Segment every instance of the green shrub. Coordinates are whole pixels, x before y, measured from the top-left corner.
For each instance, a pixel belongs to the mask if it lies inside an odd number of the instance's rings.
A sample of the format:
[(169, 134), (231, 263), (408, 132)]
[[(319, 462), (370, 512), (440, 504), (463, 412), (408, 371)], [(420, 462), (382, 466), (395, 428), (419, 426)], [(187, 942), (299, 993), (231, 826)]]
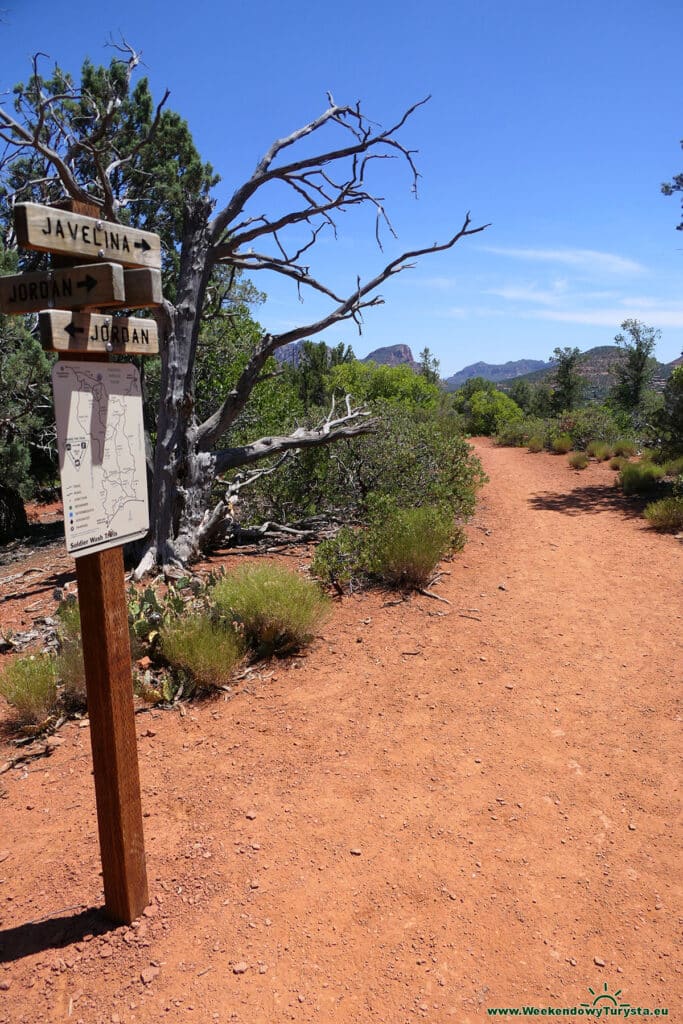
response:
[(593, 440), (587, 446), (586, 451), (589, 456), (601, 461), (606, 461), (613, 457), (613, 450), (607, 443)]
[(677, 457), (679, 458), (672, 459), (665, 462), (663, 467), (664, 469), (665, 475), (674, 477), (683, 475), (683, 457)]
[(333, 509), (335, 517), (349, 523), (367, 521), (368, 501), (372, 495), (387, 496), (400, 506), (411, 507), (420, 504), (442, 504), (451, 506), (456, 516), (466, 518), (474, 512), (476, 490), (487, 481), (479, 461), (458, 430), (458, 417), (418, 408), (412, 411), (386, 405), (377, 409), (377, 427), (372, 433), (339, 441), (332, 445), (308, 449), (293, 457), (277, 472), (263, 477), (243, 492), (240, 504), (242, 523), (261, 522), (267, 519), (290, 523), (314, 515), (324, 515)]
[(669, 497), (648, 504), (644, 512), (645, 517), (653, 528), (661, 531), (674, 532), (683, 530), (683, 497)]
[(623, 418), (616, 415), (603, 404), (590, 404), (561, 414), (556, 421), (556, 433), (567, 433), (571, 438), (573, 447), (583, 451), (591, 441), (600, 441), (611, 444), (623, 435), (624, 429)]
[(589, 461), (588, 455), (584, 452), (573, 452), (569, 455), (568, 462), (571, 467), (576, 470), (583, 470), (587, 468)]
[(330, 614), (330, 602), (316, 584), (281, 566), (267, 564), (244, 566), (218, 583), (212, 593), (212, 599), (219, 613), (237, 624), (243, 631), (246, 642), (260, 655), (293, 651), (304, 645)]
[(66, 710), (70, 712), (84, 710), (86, 706), (86, 683), (82, 647), (80, 614), (78, 602), (75, 597), (70, 596), (58, 605), (56, 612), (58, 622), (57, 629), (59, 641), (59, 653), (55, 662), (55, 671), (62, 688), (62, 697)]
[(57, 689), (54, 662), (50, 656), (44, 655), (20, 657), (7, 667), (0, 678), (0, 692), (14, 710), (17, 722), (25, 725), (41, 723), (57, 709)]
[(609, 465), (611, 469), (620, 471), (623, 467), (628, 464), (628, 458), (621, 456), (614, 456), (610, 461)]
[(664, 475), (663, 467), (658, 466), (651, 462), (642, 462), (636, 463), (628, 463), (622, 467), (619, 477), (619, 483), (626, 495), (645, 493), (654, 489)]
[(529, 452), (534, 453), (539, 453), (543, 451), (545, 447), (543, 439), (537, 436), (535, 436), (530, 438), (527, 445)]
[(573, 446), (571, 437), (567, 434), (562, 434), (555, 437), (552, 441), (552, 445), (553, 451), (557, 454), (566, 454), (571, 450)]
[(452, 513), (439, 507), (420, 507), (413, 509), (396, 510), (381, 521), (375, 521), (367, 532), (368, 569), (387, 584), (400, 588), (422, 588), (429, 582), (439, 561), (449, 552), (463, 547), (465, 538), (462, 530), (454, 524)]
[(615, 442), (614, 446), (614, 455), (629, 458), (635, 455), (636, 451), (636, 446), (632, 442), (622, 439)]
[(367, 578), (366, 531), (356, 530), (349, 527), (342, 527), (334, 537), (322, 541), (318, 544), (311, 565), (311, 572), (319, 579), (335, 588), (340, 595), (344, 590), (353, 590), (363, 585)]
[(215, 623), (208, 614), (196, 614), (168, 621), (162, 631), (160, 646), (162, 655), (171, 668), (189, 676), (193, 689), (198, 686), (202, 688), (218, 687), (227, 684), (243, 654), (242, 644), (234, 629), (223, 623)]

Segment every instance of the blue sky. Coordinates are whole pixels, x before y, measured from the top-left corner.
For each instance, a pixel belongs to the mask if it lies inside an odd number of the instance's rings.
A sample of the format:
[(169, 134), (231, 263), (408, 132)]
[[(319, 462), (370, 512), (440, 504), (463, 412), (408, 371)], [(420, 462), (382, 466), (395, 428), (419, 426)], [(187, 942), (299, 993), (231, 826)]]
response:
[[(332, 329), (325, 340), (350, 342), (359, 356), (381, 345), (408, 343), (416, 354), (427, 345), (439, 359), (445, 376), (472, 362), (549, 357), (555, 346), (611, 344), (622, 320), (635, 317), (662, 331), (657, 356), (667, 362), (683, 351), (683, 233), (674, 230), (681, 217), (679, 196), (662, 197), (659, 184), (683, 169), (680, 62), (683, 10), (680, 0), (543, 0), (430, 0), (420, 5), (400, 0), (389, 5), (351, 0), (342, 5), (264, 0), (257, 4), (211, 0), (122, 0), (85, 5), (67, 0), (2, 0), (0, 91), (27, 77), (30, 57), (38, 49), (76, 73), (84, 56), (108, 63), (107, 38), (121, 33), (141, 51), (155, 96), (170, 87), (170, 105), (188, 119), (201, 153), (220, 172), (219, 202), (247, 177), (268, 143), (310, 120), (325, 108), (328, 90), (340, 104), (360, 100), (367, 115), (387, 126), (415, 101), (431, 93), (432, 99), (405, 125), (400, 140), (418, 151), (419, 199), (413, 197), (405, 168), (384, 163), (377, 169), (376, 189), (384, 198), (399, 240), (386, 235), (384, 255), (376, 249), (372, 216), (343, 216), (337, 241), (325, 236), (310, 261), (312, 273), (347, 292), (399, 252), (446, 239), (470, 210), (474, 224), (492, 223), (484, 233), (464, 240), (447, 253), (429, 256), (382, 288), (385, 304), (367, 312), (361, 338), (351, 324)], [(287, 282), (259, 275), (255, 282), (270, 296), (257, 317), (270, 331), (317, 319), (325, 307), (313, 297), (301, 303)]]

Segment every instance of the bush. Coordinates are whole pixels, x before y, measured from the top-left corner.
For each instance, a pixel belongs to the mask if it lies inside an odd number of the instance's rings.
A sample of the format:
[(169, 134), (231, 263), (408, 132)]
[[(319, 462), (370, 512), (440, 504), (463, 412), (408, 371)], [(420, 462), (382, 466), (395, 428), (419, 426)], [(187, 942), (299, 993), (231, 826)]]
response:
[(367, 542), (369, 570), (389, 585), (400, 588), (422, 588), (429, 582), (439, 561), (449, 552), (464, 547), (464, 532), (454, 525), (452, 512), (436, 507), (424, 507), (407, 510), (396, 510), (382, 521), (373, 523), (368, 532)]
[(21, 724), (40, 724), (56, 710), (57, 700), (57, 688), (55, 670), (53, 659), (46, 655), (20, 657), (8, 666), (0, 678), (0, 692), (14, 710), (17, 722)]
[(664, 469), (665, 475), (674, 477), (683, 475), (683, 457), (669, 460), (665, 462), (663, 467)]
[(504, 429), (509, 429), (510, 425), (523, 420), (523, 413), (519, 406), (507, 395), (498, 391), (483, 390), (474, 392), (464, 404), (463, 412), (465, 413), (467, 428), (471, 434), (488, 436), (498, 434)]
[(663, 467), (658, 466), (653, 463), (647, 461), (636, 463), (628, 463), (621, 468), (619, 479), (619, 483), (626, 495), (645, 493), (654, 489), (664, 475)]
[(620, 456), (615, 456), (610, 460), (609, 465), (612, 470), (616, 470), (620, 471), (624, 466), (628, 464), (628, 459), (624, 457)]
[(611, 447), (604, 442), (593, 440), (587, 446), (586, 451), (589, 456), (601, 461), (606, 461), (613, 456), (613, 451)]
[(615, 442), (614, 446), (614, 455), (629, 458), (636, 454), (636, 446), (632, 442), (622, 439)]
[(662, 531), (673, 532), (683, 530), (683, 497), (669, 497), (648, 504), (644, 512), (644, 516), (653, 528)]
[(330, 602), (316, 584), (281, 566), (269, 564), (244, 566), (218, 583), (212, 591), (212, 600), (219, 613), (237, 624), (243, 631), (246, 642), (260, 655), (265, 656), (274, 653), (285, 653), (298, 649), (310, 640), (316, 628), (320, 627), (330, 613)]
[(325, 583), (331, 585), (340, 595), (345, 590), (353, 590), (366, 582), (368, 570), (366, 551), (366, 532), (348, 527), (342, 527), (333, 538), (323, 540), (318, 544), (311, 565), (311, 572)]
[(79, 606), (75, 597), (70, 597), (60, 603), (56, 612), (58, 622), (59, 652), (55, 662), (55, 670), (62, 687), (62, 697), (67, 711), (71, 712), (84, 710), (86, 706), (86, 683), (82, 647), (80, 615)]
[(623, 417), (616, 416), (603, 404), (590, 404), (562, 414), (556, 421), (556, 432), (563, 434), (568, 434), (572, 440), (572, 447), (583, 451), (591, 441), (601, 441), (608, 444), (613, 444), (624, 432)]
[(410, 412), (397, 407), (383, 406), (377, 413), (377, 428), (373, 433), (339, 441), (333, 445), (309, 449), (289, 460), (283, 470), (263, 477), (253, 486), (243, 491), (240, 507), (242, 523), (274, 519), (279, 522), (295, 522), (308, 516), (334, 513), (335, 518), (351, 523), (367, 520), (369, 499), (374, 495), (386, 496), (402, 507), (431, 504), (451, 505), (456, 516), (465, 518), (473, 514), (476, 491), (486, 480), (479, 461), (459, 432), (453, 416), (417, 410)]
[(196, 614), (169, 621), (164, 628), (161, 637), (161, 652), (166, 662), (175, 670), (189, 676), (193, 689), (197, 686), (204, 688), (223, 686), (230, 681), (233, 671), (243, 655), (243, 649), (240, 639), (232, 628), (226, 624), (214, 622), (208, 614)]
[(529, 452), (534, 453), (539, 453), (543, 451), (545, 447), (543, 439), (537, 436), (535, 436), (530, 438), (527, 445)]
[(555, 437), (552, 441), (552, 445), (553, 451), (557, 454), (567, 454), (572, 448), (572, 438), (567, 434), (562, 434)]
[(583, 470), (587, 468), (589, 461), (588, 455), (584, 452), (574, 452), (569, 455), (568, 462), (571, 467), (576, 470)]

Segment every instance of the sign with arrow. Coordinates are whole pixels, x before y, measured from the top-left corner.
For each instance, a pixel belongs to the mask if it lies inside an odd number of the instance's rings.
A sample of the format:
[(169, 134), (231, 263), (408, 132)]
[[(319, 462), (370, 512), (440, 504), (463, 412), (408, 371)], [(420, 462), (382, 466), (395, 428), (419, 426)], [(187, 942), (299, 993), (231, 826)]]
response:
[(130, 317), (116, 317), (94, 313), (73, 313), (54, 310), (41, 312), (39, 316), (39, 330), (41, 345), (48, 351), (76, 353), (88, 352), (106, 355), (115, 354), (155, 355), (159, 350), (158, 329), (155, 321), (151, 319)]
[(18, 244), (24, 248), (61, 254), (65, 256), (114, 261), (129, 267), (148, 267), (159, 270), (161, 266), (160, 240), (159, 235), (115, 223), (32, 203), (25, 203), (14, 206), (14, 222)]
[(0, 312), (7, 314), (26, 314), (48, 309), (76, 309), (113, 304), (122, 304), (126, 298), (124, 269), (119, 265), (112, 263), (100, 263), (27, 274), (0, 277)]

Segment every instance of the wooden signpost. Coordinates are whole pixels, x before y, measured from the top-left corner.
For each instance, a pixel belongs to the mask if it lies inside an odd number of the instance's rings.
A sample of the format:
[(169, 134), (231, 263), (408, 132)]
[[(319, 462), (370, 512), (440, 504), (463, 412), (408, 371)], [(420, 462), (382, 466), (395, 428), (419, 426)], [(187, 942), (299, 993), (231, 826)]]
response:
[[(153, 320), (74, 311), (98, 306), (134, 308), (161, 303), (159, 236), (99, 220), (96, 206), (72, 203), (69, 211), (30, 203), (15, 206), (15, 226), (20, 246), (59, 254), (59, 267), (49, 272), (0, 279), (0, 311), (7, 313), (38, 312), (42, 346), (60, 354), (60, 360), (88, 360), (87, 364), (57, 364), (53, 376), (65, 388), (64, 377), (88, 378), (78, 400), (94, 414), (96, 400), (99, 421), (114, 407), (118, 421), (100, 423), (100, 438), (84, 433), (75, 453), (69, 440), (59, 439), (66, 530), (76, 530), (77, 515), (97, 517), (97, 491), (83, 492), (79, 508), (77, 485), (65, 493), (65, 465), (73, 471), (80, 467), (80, 452), (106, 460), (104, 440), (116, 429), (126, 430), (124, 399), (136, 401), (135, 372), (115, 365), (97, 372), (110, 353), (155, 354), (159, 349), (157, 325)], [(110, 530), (111, 541), (98, 535), (84, 540), (76, 564), (106, 914), (115, 922), (130, 924), (148, 904), (148, 894), (133, 699), (130, 645), (122, 547), (116, 530)], [(107, 395), (105, 382), (125, 377), (127, 383), (120, 395)], [(113, 491), (103, 517), (118, 515), (121, 496)], [(77, 430), (85, 431), (95, 415), (83, 415), (76, 409)], [(57, 410), (58, 424), (73, 424), (71, 407)], [(144, 535), (148, 527), (145, 489), (143, 525), (134, 536)], [(140, 506), (141, 487), (132, 496)], [(83, 266), (83, 256), (94, 264)]]

